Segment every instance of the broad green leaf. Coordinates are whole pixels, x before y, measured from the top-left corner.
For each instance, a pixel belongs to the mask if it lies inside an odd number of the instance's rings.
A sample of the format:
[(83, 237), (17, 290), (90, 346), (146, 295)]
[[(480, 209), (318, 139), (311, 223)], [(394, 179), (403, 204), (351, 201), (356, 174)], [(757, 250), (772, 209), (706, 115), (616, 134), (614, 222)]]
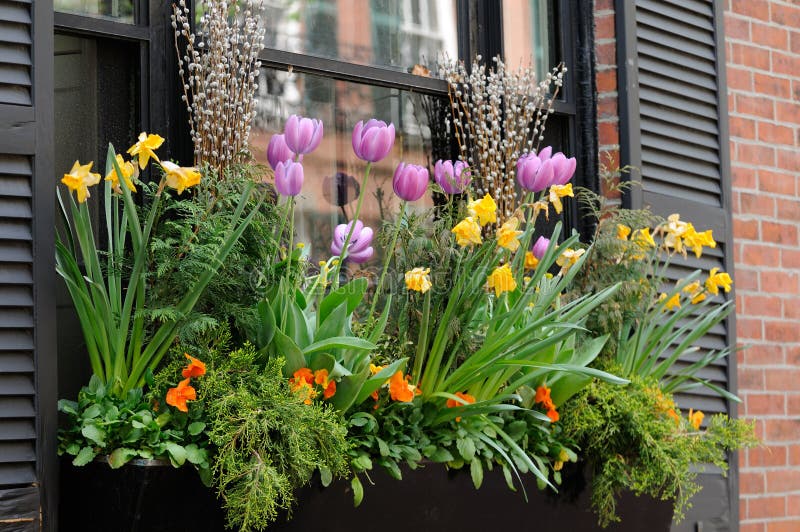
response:
[(194, 422), (188, 425), (187, 430), (190, 435), (194, 436), (200, 434), (205, 428), (205, 423), (197, 421), (199, 422)]
[(353, 491), (354, 507), (358, 507), (363, 500), (364, 493), (362, 484), (358, 477), (354, 476), (351, 482), (351, 487)]
[(322, 466), (319, 468), (321, 483), (324, 487), (328, 487), (332, 482), (333, 478), (331, 470), (327, 467)]
[(308, 367), (313, 371), (324, 369), (328, 371), (329, 376), (333, 374), (333, 370), (337, 362), (331, 354), (322, 352), (323, 353), (315, 353), (307, 357), (308, 363)]
[(376, 345), (366, 340), (355, 337), (342, 336), (330, 338), (316, 342), (304, 348), (303, 351), (306, 355), (320, 351), (329, 351), (332, 349), (342, 348), (369, 351), (377, 349)]
[(177, 467), (182, 465), (186, 462), (187, 454), (186, 449), (182, 446), (173, 442), (167, 442), (165, 445), (168, 455), (173, 466)]
[(273, 340), (273, 344), (276, 354), (283, 357), (285, 361), (283, 369), (284, 376), (291, 377), (294, 372), (306, 366), (306, 360), (303, 353), (294, 341), (282, 332), (276, 329)]
[(112, 469), (116, 469), (121, 467), (133, 458), (138, 454), (137, 450), (129, 448), (118, 448), (113, 451), (109, 457), (108, 462)]
[(470, 461), (470, 470), (471, 476), (475, 489), (479, 489), (481, 487), (483, 479), (483, 468), (480, 459), (475, 458)]
[(102, 407), (98, 404), (94, 404), (83, 411), (82, 416), (83, 419), (92, 419), (96, 418), (101, 415), (102, 411)]
[(275, 333), (276, 327), (276, 323), (275, 316), (268, 301), (260, 301), (257, 306), (259, 321), (256, 333), (257, 348), (261, 349), (269, 345), (271, 342)]
[(434, 451), (427, 456), (431, 461), (440, 463), (447, 462), (455, 460), (454, 459), (453, 455), (447, 450), (438, 446)]
[(336, 394), (329, 399), (330, 403), (340, 412), (346, 412), (354, 403), (364, 383), (369, 375), (369, 367), (358, 373), (342, 377), (337, 384)]
[(81, 430), (81, 434), (89, 440), (101, 447), (105, 445), (105, 440), (106, 434), (105, 430), (100, 428), (95, 425), (85, 425)]
[(84, 466), (95, 458), (96, 454), (92, 447), (86, 447), (82, 448), (75, 458), (73, 459), (72, 464), (75, 466)]
[(343, 302), (347, 301), (347, 315), (349, 316), (363, 299), (368, 286), (368, 282), (366, 278), (359, 278), (353, 280), (337, 289), (330, 292), (322, 301), (319, 308), (319, 317), (320, 323), (324, 322), (330, 313)]
[(347, 309), (346, 302), (343, 301), (340, 305), (335, 308), (320, 325), (316, 331), (313, 339), (316, 343), (327, 338), (339, 337), (344, 335), (347, 322)]
[(470, 438), (461, 438), (456, 441), (456, 445), (460, 455), (465, 461), (470, 462), (473, 460), (476, 451), (474, 441)]
[(378, 389), (397, 371), (404, 365), (408, 358), (402, 358), (404, 359), (397, 360), (386, 366), (380, 371), (366, 380), (355, 401), (356, 405), (360, 404), (368, 398), (374, 391)]
[(189, 444), (185, 447), (186, 455), (186, 460), (195, 465), (201, 464), (208, 461), (208, 455), (206, 450), (198, 447), (196, 444)]

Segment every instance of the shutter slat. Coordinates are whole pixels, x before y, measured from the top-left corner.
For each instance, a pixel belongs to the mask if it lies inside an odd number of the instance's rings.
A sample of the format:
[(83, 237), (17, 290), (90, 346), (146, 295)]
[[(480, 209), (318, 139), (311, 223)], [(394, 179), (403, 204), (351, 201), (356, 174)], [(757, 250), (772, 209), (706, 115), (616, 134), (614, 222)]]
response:
[(29, 220), (24, 221), (6, 220), (0, 219), (0, 239), (13, 240), (21, 240), (28, 241), (32, 240), (32, 227)]
[(3, 356), (3, 351), (11, 351), (28, 350), (33, 351), (34, 348), (32, 335), (30, 331), (15, 329), (8, 330), (0, 329), (0, 356)]
[(0, 419), (0, 441), (23, 440), (34, 439), (36, 435), (34, 424), (32, 419), (27, 420), (11, 419)]
[(4, 374), (0, 373), (0, 396), (34, 395), (35, 391), (34, 385), (31, 378), (28, 376), (20, 374)]
[(26, 442), (6, 442), (0, 443), (0, 454), (6, 462), (34, 462), (36, 458), (34, 446), (30, 442)]
[(0, 285), (0, 307), (33, 307), (33, 296), (31, 287), (14, 285)]
[(641, 85), (647, 87), (654, 87), (661, 91), (668, 93), (687, 100), (691, 100), (700, 104), (713, 106), (716, 107), (716, 87), (710, 89), (691, 86), (678, 80), (666, 77), (659, 72), (654, 74), (641, 70), (639, 80)]
[[(2, 423), (7, 423), (9, 418), (20, 418), (33, 417), (35, 414), (34, 402), (32, 397), (4, 397), (0, 396), (0, 432), (4, 429)], [(20, 433), (16, 428), (14, 434), (11, 434), (8, 439), (15, 439), (14, 436), (19, 436), (16, 438), (21, 440), (26, 439), (24, 435), (20, 436)], [(0, 433), (0, 440), (4, 436)]]
[(687, 114), (688, 113), (700, 118), (707, 119), (709, 122), (716, 123), (718, 116), (716, 106), (695, 101), (687, 100), (654, 86), (642, 85), (640, 88), (640, 98), (642, 102), (649, 102), (662, 111), (656, 117), (668, 120), (670, 117), (673, 121), (677, 121), (678, 117), (675, 113)]
[(34, 371), (33, 359), (30, 354), (22, 353), (7, 352), (3, 353), (0, 353), (0, 373), (7, 373), (24, 372), (28, 373)]
[(30, 47), (23, 45), (18, 45), (7, 43), (0, 43), (0, 63), (7, 63), (9, 64), (31, 66), (31, 58)]
[(681, 68), (688, 69), (696, 74), (714, 77), (716, 73), (715, 64), (710, 61), (698, 58), (690, 54), (675, 49), (662, 47), (657, 43), (644, 41), (639, 43), (639, 53), (658, 61), (658, 60), (666, 62)]
[(30, 7), (20, 3), (3, 0), (4, 1), (0, 1), (0, 20), (19, 23), (27, 24), (31, 23)]
[(23, 218), (28, 220), (32, 218), (32, 211), (30, 201), (23, 198), (7, 198), (0, 196), (0, 218)]
[(638, 63), (640, 72), (645, 72), (658, 75), (662, 78), (681, 82), (689, 90), (697, 88), (714, 91), (718, 90), (715, 78), (711, 76), (698, 76), (680, 66), (666, 63), (657, 58), (652, 58), (645, 56), (641, 56)]
[(0, 462), (0, 485), (28, 484), (36, 481), (35, 465), (31, 463), (22, 464), (6, 463)]
[(662, 137), (673, 138), (680, 141), (694, 145), (697, 145), (717, 151), (719, 150), (719, 140), (717, 134), (710, 134), (706, 132), (693, 130), (686, 128), (680, 131), (676, 131), (674, 124), (666, 123), (646, 116), (642, 116), (641, 121), (641, 126), (642, 130), (655, 134)]
[[(636, 13), (637, 21), (641, 14), (648, 12), (657, 14), (672, 20), (677, 24), (687, 24), (695, 27), (699, 29), (708, 31), (709, 26), (713, 26), (713, 22), (711, 19), (713, 12), (709, 4), (704, 10), (701, 3), (684, 0), (671, 4), (653, 0), (637, 0), (636, 5)], [(686, 3), (693, 4), (694, 9), (691, 8), (687, 11)]]
[(27, 264), (5, 263), (0, 262), (0, 285), (13, 283), (16, 284), (32, 284), (33, 280), (31, 267)]
[(0, 42), (5, 42), (14, 44), (31, 45), (32, 43), (29, 24), (23, 23), (7, 22), (0, 18)]
[(655, 17), (648, 17), (640, 21), (642, 25), (637, 27), (637, 38), (642, 42), (656, 43), (680, 49), (684, 53), (689, 54), (703, 61), (714, 62), (714, 45), (712, 37), (700, 32), (694, 32), (696, 40), (691, 40), (692, 34), (691, 28), (683, 27), (677, 27)]
[(11, 262), (32, 263), (32, 252), (30, 243), (24, 242), (0, 242), (0, 246), (2, 246), (2, 262)]

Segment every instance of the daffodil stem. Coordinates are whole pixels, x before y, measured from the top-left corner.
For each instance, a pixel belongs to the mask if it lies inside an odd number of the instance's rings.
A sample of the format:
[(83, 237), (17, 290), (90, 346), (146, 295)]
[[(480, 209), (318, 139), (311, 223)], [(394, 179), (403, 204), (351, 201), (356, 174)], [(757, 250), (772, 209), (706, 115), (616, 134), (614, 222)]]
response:
[(405, 216), (407, 205), (407, 201), (402, 201), (401, 209), (396, 221), (391, 243), (386, 249), (384, 262), (381, 274), (374, 294), (373, 299), (368, 318), (371, 318), (374, 314), (382, 289), (386, 273), (393, 257), (402, 222)]
[(368, 162), (366, 166), (365, 173), (360, 192), (354, 216), (350, 223), (350, 228), (344, 242), (334, 276), (334, 288), (338, 288), (340, 274), (356, 224), (359, 218), (367, 186), (372, 163)]

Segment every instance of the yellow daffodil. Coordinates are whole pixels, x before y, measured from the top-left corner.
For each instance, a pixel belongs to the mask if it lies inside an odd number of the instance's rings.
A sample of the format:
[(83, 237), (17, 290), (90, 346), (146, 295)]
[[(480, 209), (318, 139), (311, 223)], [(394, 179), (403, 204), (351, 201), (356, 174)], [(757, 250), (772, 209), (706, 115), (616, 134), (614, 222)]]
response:
[(551, 185), (549, 192), (549, 201), (554, 206), (556, 213), (560, 214), (563, 209), (561, 198), (566, 197), (574, 197), (574, 195), (571, 182), (564, 185)]
[(705, 416), (701, 410), (695, 411), (691, 408), (688, 417), (690, 425), (696, 430), (698, 431)]
[(480, 225), (477, 223), (473, 217), (467, 217), (456, 225), (452, 230), (456, 237), (457, 244), (462, 247), (474, 245), (480, 245), (482, 242)]
[(722, 287), (726, 293), (730, 291), (732, 283), (731, 277), (725, 272), (718, 272), (718, 268), (714, 268), (709, 272), (709, 276), (705, 283), (706, 290), (715, 295), (719, 294), (719, 288)]
[(697, 304), (701, 302), (707, 298), (702, 287), (701, 286), (699, 281), (695, 281), (688, 284), (681, 290), (685, 293), (689, 294), (692, 304)]
[(69, 173), (63, 175), (61, 182), (68, 187), (69, 191), (75, 191), (77, 196), (78, 203), (83, 203), (91, 195), (87, 187), (97, 185), (101, 178), (100, 174), (90, 172), (93, 162), (89, 162), (88, 164), (82, 165), (76, 160), (73, 166)]
[[(116, 160), (122, 174), (123, 179), (128, 189), (133, 192), (137, 191), (131, 178), (135, 172), (135, 166), (129, 161), (125, 162), (121, 154), (116, 154)], [(120, 187), (119, 178), (117, 174), (116, 169), (112, 167), (111, 171), (106, 175), (105, 180), (111, 182), (112, 189), (119, 194), (123, 193)]]
[(471, 201), (468, 205), (468, 209), (471, 216), (477, 219), (482, 227), (490, 223), (495, 223), (497, 220), (496, 214), (497, 206), (491, 195), (487, 194), (482, 199)]
[(617, 238), (621, 240), (627, 240), (631, 232), (631, 228), (629, 226), (622, 224), (617, 224), (616, 229), (617, 227)]
[(201, 178), (201, 174), (196, 168), (190, 167), (181, 167), (169, 161), (160, 163), (165, 172), (166, 182), (168, 186), (177, 190), (179, 195), (187, 188), (199, 184)]
[(563, 275), (565, 273), (576, 263), (585, 252), (585, 249), (574, 250), (568, 247), (556, 260), (557, 264), (562, 268), (560, 273)]
[(428, 291), (432, 286), (429, 276), (430, 268), (425, 268), (417, 267), (405, 273), (405, 281), (407, 289), (417, 291), (424, 293)]
[(531, 251), (527, 251), (525, 255), (524, 263), (524, 267), (526, 270), (530, 270), (534, 269), (538, 266), (539, 260)]
[(144, 169), (151, 157), (160, 163), (160, 160), (154, 151), (162, 145), (165, 139), (156, 134), (148, 134), (145, 132), (141, 132), (137, 142), (126, 151), (132, 156), (137, 156), (140, 169)]
[(517, 285), (509, 265), (507, 264), (496, 268), (489, 276), (487, 282), (488, 289), (494, 289), (496, 296), (499, 297), (502, 293), (515, 290)]
[(654, 248), (656, 244), (654, 239), (650, 232), (649, 228), (644, 228), (638, 230), (633, 233), (632, 240), (637, 243), (640, 247), (645, 248)]
[(715, 249), (716, 245), (712, 235), (712, 230), (708, 230), (703, 232), (697, 232), (692, 224), (688, 224), (683, 236), (683, 241), (685, 246), (693, 250), (697, 258), (701, 257), (703, 245)]
[(375, 375), (384, 369), (384, 366), (377, 365), (370, 363), (370, 367), (369, 365), (371, 375)]
[(665, 234), (664, 239), (664, 243), (665, 247), (674, 249), (677, 253), (685, 253), (682, 239), (687, 229), (689, 224), (680, 220), (680, 215), (676, 213), (668, 216), (668, 221), (664, 229)]
[(546, 200), (536, 201), (533, 205), (533, 217), (532, 222), (528, 222), (530, 223), (534, 222), (538, 219), (539, 213), (543, 211), (547, 220), (549, 220), (549, 205)]
[(665, 309), (672, 310), (681, 308), (680, 297), (679, 293), (674, 294), (673, 296), (667, 299), (667, 293), (662, 293), (659, 297), (659, 301), (667, 300), (665, 305)]
[(497, 232), (497, 242), (499, 246), (509, 250), (512, 252), (516, 252), (520, 245), (519, 238), (523, 233), (523, 231), (516, 230), (519, 224), (519, 218), (511, 218), (504, 223)]

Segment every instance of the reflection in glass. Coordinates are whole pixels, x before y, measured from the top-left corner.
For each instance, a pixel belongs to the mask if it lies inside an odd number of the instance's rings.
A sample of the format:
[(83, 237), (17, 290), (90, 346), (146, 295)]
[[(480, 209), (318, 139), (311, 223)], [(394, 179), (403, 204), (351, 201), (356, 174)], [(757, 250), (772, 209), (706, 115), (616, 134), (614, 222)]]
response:
[[(302, 191), (297, 198), (297, 239), (303, 242), (314, 261), (328, 258), (334, 226), (352, 219), (366, 164), (353, 154), (351, 138), (353, 127), (358, 121), (374, 118), (394, 123), (397, 134), (393, 150), (385, 159), (373, 165), (360, 218), (377, 231), (384, 219), (392, 219), (399, 210), (399, 201), (392, 190), (392, 175), (400, 161), (427, 166), (431, 172), (435, 161), (431, 145), (448, 145), (435, 139), (446, 135), (443, 129), (444, 120), (430, 120), (424, 110), (431, 105), (422, 96), (395, 89), (368, 86), (309, 75), (302, 75), (263, 69), (259, 89), (256, 124), (250, 138), (253, 156), (260, 162), (267, 163), (266, 150), (271, 135), (282, 131), (286, 120), (292, 113), (323, 120), (325, 133), (321, 144), (313, 153), (304, 156), (305, 180)], [(408, 206), (412, 213), (431, 205), (430, 193), (424, 198)], [(379, 263), (377, 256), (365, 266)]]
[(564, 59), (555, 57), (556, 53), (553, 29), (554, 25), (553, 0), (516, 0), (512, 2), (503, 2), (503, 35), (506, 65), (512, 69), (516, 68), (521, 65), (533, 64), (536, 70), (537, 79), (542, 80), (547, 72)]
[(442, 52), (453, 58), (457, 57), (456, 0), (272, 0), (265, 3), (266, 47), (343, 60), (361, 64), (383, 66), (408, 71), (416, 64), (426, 64), (431, 68)]
[(133, 0), (54, 0), (54, 10), (59, 11), (92, 16), (107, 17), (121, 22), (134, 23), (134, 13)]

